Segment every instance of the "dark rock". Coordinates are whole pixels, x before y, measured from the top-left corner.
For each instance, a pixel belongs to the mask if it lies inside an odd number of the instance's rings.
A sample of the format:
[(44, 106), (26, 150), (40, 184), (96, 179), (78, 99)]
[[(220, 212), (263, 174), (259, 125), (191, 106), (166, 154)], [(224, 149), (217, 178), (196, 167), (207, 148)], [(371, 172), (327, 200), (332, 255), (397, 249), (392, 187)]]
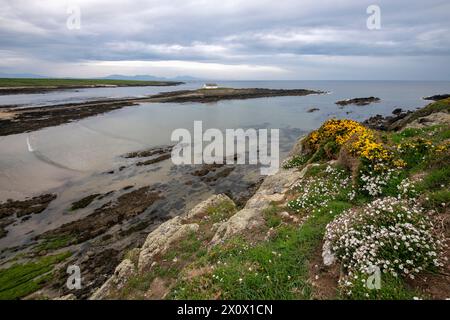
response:
[(149, 165), (163, 161), (168, 159), (171, 158), (171, 154), (169, 153), (168, 153), (155, 158), (144, 161), (139, 162), (135, 165), (140, 166), (144, 166)]
[(133, 152), (129, 153), (124, 156), (126, 158), (139, 158), (150, 157), (155, 155), (166, 154), (171, 152), (173, 148), (173, 146), (165, 146), (161, 147), (156, 147), (146, 150)]
[(0, 238), (2, 238), (6, 236), (8, 232), (5, 228), (9, 225), (13, 223), (15, 220), (11, 218), (5, 218), (0, 220)]
[(45, 194), (43, 195), (34, 197), (29, 199), (21, 200), (9, 200), (5, 202), (0, 204), (0, 219), (9, 216), (16, 214), (18, 218), (32, 214), (36, 214), (40, 213), (45, 210), (50, 203), (52, 201), (58, 197), (54, 194)]
[(55, 229), (47, 231), (38, 237), (41, 238), (56, 236), (71, 236), (75, 237), (74, 243), (80, 243), (98, 236), (106, 232), (113, 226), (142, 213), (156, 201), (162, 198), (159, 192), (152, 189), (148, 186), (127, 193), (120, 196), (114, 201), (108, 202), (89, 215), (81, 219), (67, 223)]
[[(363, 124), (370, 128), (383, 131), (396, 130), (398, 129), (396, 125), (397, 122), (414, 113), (411, 111), (401, 111), (400, 113), (396, 112), (397, 113), (392, 116), (388, 116), (384, 117), (385, 116), (379, 115), (373, 116), (363, 122)], [(395, 111), (398, 109), (394, 110)]]
[(450, 98), (450, 94), (438, 94), (440, 95), (435, 95), (427, 97), (422, 98), (425, 100), (431, 100), (436, 101), (445, 99)]
[(357, 98), (342, 100), (335, 102), (335, 104), (342, 106), (350, 105), (353, 104), (359, 106), (363, 106), (368, 105), (375, 102), (379, 102), (381, 99), (377, 97), (372, 97)]
[(399, 115), (404, 111), (400, 108), (395, 108), (392, 112), (392, 114), (397, 115)]
[(71, 204), (71, 210), (76, 210), (84, 208), (91, 204), (93, 200), (95, 200), (101, 194), (94, 194), (87, 196)]

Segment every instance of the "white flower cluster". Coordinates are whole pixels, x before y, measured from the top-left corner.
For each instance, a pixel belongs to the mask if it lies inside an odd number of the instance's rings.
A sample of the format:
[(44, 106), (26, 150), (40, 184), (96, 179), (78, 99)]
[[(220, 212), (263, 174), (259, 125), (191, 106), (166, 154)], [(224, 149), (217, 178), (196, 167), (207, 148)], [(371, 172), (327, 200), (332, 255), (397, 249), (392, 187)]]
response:
[(375, 197), (380, 195), (383, 193), (383, 189), (394, 176), (398, 174), (398, 170), (387, 167), (383, 167), (379, 164), (377, 170), (373, 169), (371, 164), (367, 167), (369, 172), (365, 172), (360, 175), (361, 187), (360, 185), (361, 190), (365, 191), (371, 196)]
[(305, 155), (296, 155), (284, 160), (282, 163), (282, 168), (287, 169), (295, 168), (300, 166), (306, 163), (308, 159), (309, 158)]
[(433, 224), (420, 207), (409, 200), (402, 200), (391, 197), (377, 199), (362, 209), (351, 209), (339, 216), (326, 227), (325, 243), (342, 263), (349, 276), (345, 281), (347, 287), (351, 285), (357, 274), (370, 275), (374, 267), (379, 267), (382, 272), (389, 273), (394, 277), (403, 276), (414, 278), (414, 275), (425, 269), (444, 266), (439, 252), (446, 246), (443, 238), (433, 233)]
[(303, 209), (322, 207), (326, 206), (331, 201), (336, 200), (337, 197), (345, 197), (345, 200), (354, 200), (356, 193), (353, 187), (350, 175), (344, 170), (333, 167), (329, 165), (325, 170), (325, 177), (313, 177), (303, 180), (298, 184), (293, 187), (301, 193), (297, 199), (291, 201), (287, 204), (288, 208), (299, 212)]
[(401, 181), (399, 185), (397, 185), (397, 188), (399, 192), (398, 197), (399, 198), (403, 197), (406, 198), (411, 198), (415, 197), (417, 192), (416, 192), (414, 184), (412, 183), (410, 179), (406, 178), (405, 179)]

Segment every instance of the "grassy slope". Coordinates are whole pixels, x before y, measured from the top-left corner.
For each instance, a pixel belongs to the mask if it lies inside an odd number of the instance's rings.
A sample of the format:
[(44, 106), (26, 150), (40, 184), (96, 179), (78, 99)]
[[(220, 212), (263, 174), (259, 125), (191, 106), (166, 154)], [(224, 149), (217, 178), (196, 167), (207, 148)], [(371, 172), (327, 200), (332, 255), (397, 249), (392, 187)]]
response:
[[(112, 298), (127, 298), (212, 299), (309, 299), (319, 296), (311, 270), (313, 264), (320, 264), (320, 253), (326, 225), (346, 209), (360, 207), (371, 201), (370, 197), (359, 195), (348, 201), (349, 188), (342, 188), (340, 179), (350, 176), (350, 172), (338, 167), (341, 173), (333, 176), (326, 172), (326, 159), (316, 158), (315, 162), (325, 164), (310, 168), (305, 178), (321, 179), (336, 192), (325, 195), (321, 192), (311, 194), (308, 200), (311, 205), (297, 212), (280, 203), (274, 203), (264, 213), (266, 224), (258, 229), (231, 239), (207, 251), (206, 246), (214, 234), (212, 225), (231, 216), (236, 210), (233, 204), (225, 203), (208, 210), (209, 219), (199, 221), (200, 231), (189, 235), (159, 259), (155, 267), (134, 277), (121, 289), (116, 292)], [(422, 176), (415, 184), (422, 206), (446, 214), (450, 200), (450, 159), (448, 151), (438, 155), (425, 150), (404, 154), (403, 159), (408, 165), (403, 172), (403, 177)], [(40, 287), (36, 280), (20, 283), (18, 289), (10, 290), (11, 285), (17, 286), (15, 278), (29, 280), (23, 270), (43, 270), (47, 273), (49, 261), (40, 261), (0, 271), (0, 292), (3, 298), (16, 298)], [(442, 125), (420, 129), (407, 129), (400, 132), (379, 133), (386, 146), (394, 147), (400, 143), (413, 142), (420, 138), (439, 144), (450, 140), (450, 127)], [(417, 288), (402, 279), (384, 278), (382, 289), (374, 293), (370, 298), (383, 299), (405, 299), (420, 295)], [(449, 110), (450, 98), (430, 105), (419, 112), (421, 116), (436, 111)], [(327, 298), (345, 298), (335, 282), (326, 284), (329, 288)], [(387, 185), (385, 195), (394, 195), (398, 192), (396, 185)], [(352, 298), (365, 298), (363, 288), (355, 288)], [(305, 158), (297, 158), (291, 166), (301, 168), (305, 165)], [(280, 211), (288, 211), (297, 221), (282, 219)], [(304, 190), (297, 188), (289, 196), (289, 200), (298, 197)], [(314, 202), (328, 200), (327, 205), (317, 206)], [(128, 256), (133, 262), (137, 258), (133, 251)]]
[[(313, 285), (315, 281), (310, 272), (311, 264), (321, 247), (326, 225), (347, 208), (362, 206), (370, 201), (370, 197), (359, 196), (351, 201), (342, 201), (343, 195), (335, 194), (326, 206), (294, 213), (300, 218), (307, 217), (301, 226), (283, 221), (277, 213), (288, 209), (284, 205), (276, 204), (265, 213), (266, 228), (259, 231), (264, 235), (271, 227), (275, 235), (267, 240), (252, 244), (251, 240), (238, 237), (214, 249), (190, 265), (188, 269), (205, 269), (205, 267), (214, 267), (211, 271), (193, 278), (178, 275), (168, 297), (176, 299), (210, 299), (215, 298), (238, 299), (309, 299), (318, 296)], [(415, 185), (419, 193), (418, 198), (428, 199), (422, 204), (428, 209), (433, 209), (440, 213), (446, 209), (441, 206), (450, 202), (449, 160), (448, 153), (439, 156), (421, 154), (405, 155), (405, 160), (411, 164), (403, 171), (403, 177), (411, 176), (420, 172), (425, 178)], [(436, 126), (425, 129), (408, 129), (402, 132), (385, 134), (386, 144), (392, 146), (396, 143), (402, 143), (422, 138), (438, 144), (450, 139), (450, 128), (446, 126)], [(401, 279), (384, 276), (382, 288), (371, 294), (370, 298), (381, 299), (410, 299), (421, 294), (418, 289)], [(433, 112), (449, 110), (450, 99), (432, 104), (418, 112), (410, 121)], [(309, 175), (315, 177), (328, 175), (324, 170), (325, 166), (311, 167)], [(335, 283), (328, 298), (346, 298)], [(351, 298), (358, 299), (366, 298), (364, 288), (356, 288)], [(397, 195), (396, 185), (386, 187), (386, 195)], [(294, 166), (302, 167), (305, 161), (296, 159)], [(318, 199), (323, 202), (323, 194), (317, 194)]]
[(396, 122), (395, 127), (403, 127), (408, 124), (421, 117), (424, 117), (437, 112), (445, 112), (450, 113), (450, 98), (445, 99), (441, 100), (429, 104), (423, 108), (417, 110), (408, 117), (405, 118), (401, 120), (397, 123)]
[(80, 86), (103, 85), (131, 86), (153, 86), (164, 85), (177, 82), (165, 81), (151, 81), (129, 80), (96, 79), (49, 79), (45, 78), (41, 79), (25, 78), (0, 78), (0, 87), (33, 87), (62, 86)]
[[(233, 238), (207, 251), (203, 249), (202, 243), (207, 243), (212, 234), (205, 236), (204, 232), (192, 234), (165, 255), (152, 270), (135, 277), (122, 289), (116, 294), (114, 298), (128, 298), (210, 299), (299, 299), (324, 298), (317, 289), (319, 280), (313, 275), (311, 269), (321, 273), (321, 250), (326, 225), (346, 209), (361, 207), (371, 201), (371, 197), (358, 195), (352, 200), (347, 199), (350, 189), (342, 187), (340, 179), (350, 178), (351, 173), (340, 167), (336, 168), (340, 174), (332, 175), (326, 172), (326, 159), (317, 158), (313, 162), (325, 164), (309, 168), (306, 178), (324, 182), (332, 192), (326, 195), (322, 192), (312, 193), (308, 199), (310, 206), (298, 211), (288, 208), (285, 204), (275, 203), (264, 213), (266, 224), (256, 230)], [(450, 200), (450, 190), (449, 154), (445, 152), (439, 155), (418, 152), (404, 154), (404, 160), (409, 164), (403, 171), (402, 177), (412, 177), (419, 173), (424, 178), (416, 183), (417, 194), (425, 208), (444, 213)], [(421, 137), (438, 145), (450, 139), (450, 128), (442, 125), (424, 129), (408, 129), (401, 132), (380, 133), (386, 145), (392, 147)], [(420, 290), (402, 279), (383, 276), (381, 290), (371, 293), (370, 299), (409, 299), (421, 295)], [(363, 299), (368, 297), (365, 289), (356, 287), (351, 297), (345, 296), (338, 286), (339, 269), (333, 280), (325, 284), (328, 293), (325, 298), (348, 299)], [(440, 101), (425, 108), (414, 119), (438, 110), (448, 110), (450, 99), (446, 101)], [(229, 216), (234, 210), (219, 208), (210, 208), (212, 216), (222, 212), (219, 217)], [(303, 157), (296, 157), (289, 167), (303, 168), (306, 161)], [(385, 188), (385, 195), (397, 195), (397, 185), (393, 184)], [(283, 219), (280, 215), (280, 211), (288, 211), (297, 221)], [(289, 195), (289, 199), (294, 199), (303, 193), (302, 188), (297, 188)], [(325, 200), (327, 205), (314, 205)], [(318, 269), (314, 269), (314, 264), (319, 264)], [(203, 227), (209, 230), (211, 224)]]

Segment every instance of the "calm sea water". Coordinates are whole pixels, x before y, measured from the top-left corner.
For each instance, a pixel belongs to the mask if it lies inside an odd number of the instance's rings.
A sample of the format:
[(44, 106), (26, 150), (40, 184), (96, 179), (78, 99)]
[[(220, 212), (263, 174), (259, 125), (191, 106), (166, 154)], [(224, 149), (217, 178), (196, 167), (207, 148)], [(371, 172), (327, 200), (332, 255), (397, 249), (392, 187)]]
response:
[[(450, 92), (450, 82), (376, 81), (216, 81), (221, 86), (240, 88), (247, 87), (280, 88), (288, 89), (305, 88), (327, 91), (327, 94), (298, 97), (279, 97), (223, 101), (208, 104), (192, 103), (173, 104), (144, 103), (56, 127), (52, 127), (29, 133), (0, 137), (0, 202), (9, 198), (21, 199), (28, 196), (50, 192), (58, 192), (58, 197), (47, 210), (47, 214), (40, 215), (23, 224), (19, 231), (10, 230), (8, 237), (0, 241), (0, 245), (15, 244), (24, 233), (46, 228), (50, 221), (61, 223), (67, 220), (60, 217), (62, 208), (67, 208), (71, 202), (89, 194), (122, 188), (131, 184), (137, 186), (168, 182), (172, 177), (170, 160), (159, 166), (159, 170), (142, 168), (125, 171), (119, 175), (105, 175), (104, 171), (120, 167), (127, 160), (121, 157), (124, 153), (170, 143), (171, 132), (178, 127), (192, 130), (194, 120), (203, 120), (203, 128), (279, 128), (281, 133), (280, 147), (282, 156), (286, 154), (298, 137), (319, 126), (325, 119), (333, 117), (362, 120), (376, 114), (390, 114), (394, 108), (414, 109), (428, 104), (421, 97)], [(144, 87), (100, 88), (51, 92), (43, 94), (0, 96), (0, 105), (13, 104), (35, 105), (81, 101), (97, 98), (140, 96), (165, 91), (199, 88), (202, 83), (191, 82), (175, 87)], [(334, 103), (338, 100), (366, 96), (378, 96), (381, 102), (362, 107), (348, 106), (341, 109)], [(321, 109), (311, 114), (306, 111), (312, 107)], [(216, 192), (205, 187), (200, 194)], [(235, 187), (239, 188), (239, 178), (234, 178)], [(189, 192), (184, 185), (178, 191)]]

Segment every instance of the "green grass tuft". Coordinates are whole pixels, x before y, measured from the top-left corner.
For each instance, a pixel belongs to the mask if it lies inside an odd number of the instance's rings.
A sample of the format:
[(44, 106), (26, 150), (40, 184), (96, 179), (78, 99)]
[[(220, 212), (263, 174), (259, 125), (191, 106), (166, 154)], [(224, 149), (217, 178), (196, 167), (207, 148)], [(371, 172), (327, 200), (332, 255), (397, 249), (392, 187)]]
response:
[(21, 298), (40, 289), (51, 277), (50, 271), (51, 272), (55, 264), (61, 262), (70, 256), (71, 252), (65, 252), (60, 254), (43, 257), (36, 261), (23, 264), (16, 264), (6, 269), (0, 270), (0, 300), (9, 300)]

